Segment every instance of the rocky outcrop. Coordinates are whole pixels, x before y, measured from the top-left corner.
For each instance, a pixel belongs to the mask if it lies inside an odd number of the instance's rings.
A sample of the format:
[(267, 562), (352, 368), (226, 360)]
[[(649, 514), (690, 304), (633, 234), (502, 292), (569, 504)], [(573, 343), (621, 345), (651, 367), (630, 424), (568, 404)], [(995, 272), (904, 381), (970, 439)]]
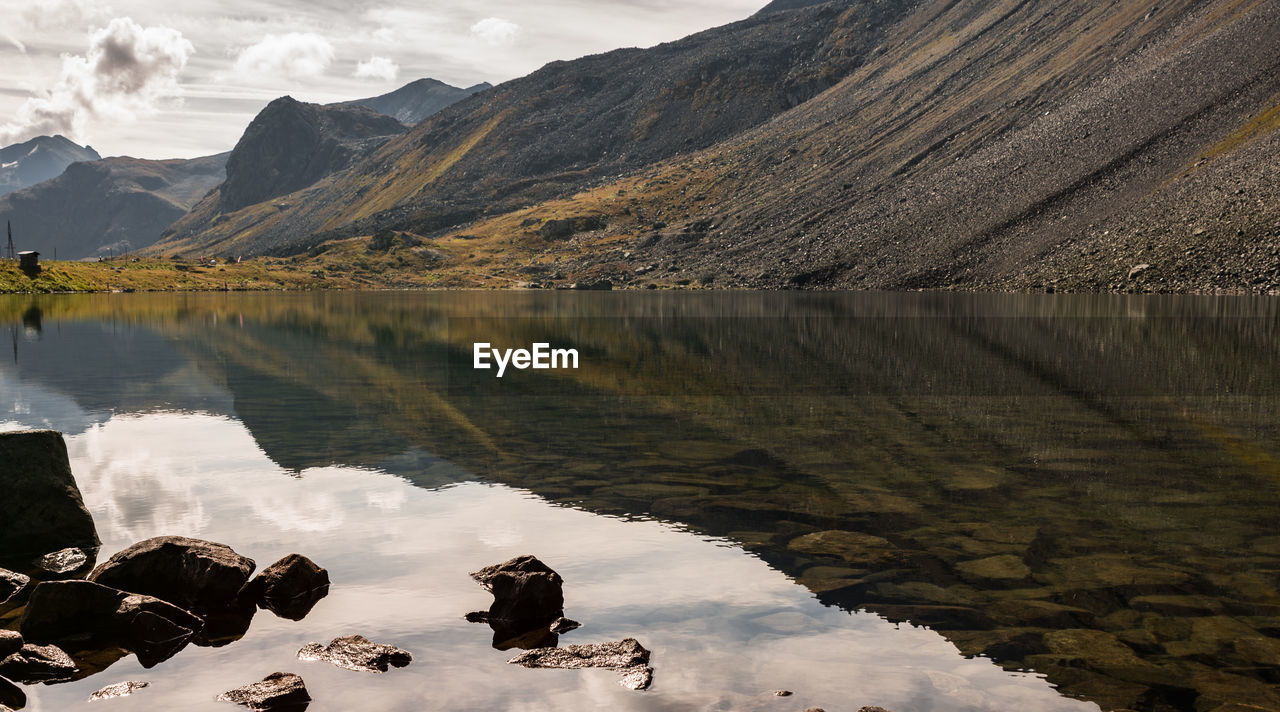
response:
[(303, 647), (298, 654), (298, 659), (306, 661), (323, 661), (349, 670), (382, 673), (387, 672), (390, 667), (401, 668), (412, 663), (412, 656), (409, 652), (390, 645), (374, 643), (361, 635), (351, 635), (335, 639), (326, 646), (318, 643), (311, 643)]
[(317, 602), (328, 595), (330, 583), (328, 572), (306, 557), (298, 554), (290, 554), (262, 571), (241, 590), (240, 597), (274, 613), (280, 617), (292, 620), (301, 620), (308, 615)]
[(295, 674), (284, 672), (277, 672), (267, 676), (261, 681), (233, 689), (218, 695), (217, 700), (242, 705), (250, 709), (277, 712), (300, 712), (306, 709), (311, 700), (302, 678)]
[(565, 669), (604, 668), (617, 671), (623, 675), (619, 683), (632, 690), (643, 690), (648, 688), (652, 681), (653, 669), (648, 666), (651, 653), (631, 637), (621, 641), (584, 645), (572, 645), (561, 648), (540, 648), (527, 651), (511, 659), (509, 663), (531, 668), (556, 668)]
[(0, 500), (0, 564), (24, 568), (46, 553), (72, 547), (96, 550), (100, 543), (92, 518), (85, 506), (70, 467), (66, 446), (61, 433), (49, 430), (0, 433), (0, 459), (3, 469), (5, 491)]
[(563, 579), (552, 569), (532, 555), (524, 555), (496, 565), (488, 566), (470, 575), (493, 595), (495, 601), (483, 616), (471, 616), (472, 620), (488, 622), (494, 631), (494, 646), (502, 650), (512, 647), (536, 647), (555, 644), (551, 627), (563, 614)]
[(397, 120), (361, 106), (323, 106), (300, 102), (286, 96), (272, 102), (255, 117), (231, 153), (226, 166), (227, 178), (219, 190), (218, 209), (228, 212), (304, 188), (326, 176), (343, 169), (391, 136), (404, 132), (407, 128)]
[(25, 639), (39, 643), (55, 643), (64, 649), (76, 651), (117, 647), (134, 652), (144, 667), (151, 667), (171, 657), (183, 648), (204, 625), (203, 621), (192, 613), (154, 597), (130, 593), (87, 581), (44, 582), (36, 586), (21, 619), (20, 629)]
[(88, 580), (119, 589), (152, 596), (200, 614), (217, 612), (236, 607), (239, 593), (248, 581), (256, 566), (253, 560), (240, 555), (226, 545), (183, 537), (157, 537), (136, 544), (116, 554), (93, 571)]
[(51, 645), (41, 646), (28, 643), (23, 646), (20, 651), (9, 656), (0, 662), (0, 676), (24, 684), (33, 684), (41, 682), (51, 682), (71, 679), (77, 671), (76, 663), (59, 647)]

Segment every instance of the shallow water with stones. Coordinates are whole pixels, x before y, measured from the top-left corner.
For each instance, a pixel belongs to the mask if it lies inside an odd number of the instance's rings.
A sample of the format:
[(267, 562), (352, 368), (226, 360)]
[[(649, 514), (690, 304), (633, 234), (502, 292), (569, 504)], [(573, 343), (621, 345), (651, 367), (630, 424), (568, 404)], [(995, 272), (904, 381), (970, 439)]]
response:
[[(147, 671), (131, 656), (76, 682), (27, 688), (29, 710), (74, 710), (108, 683), (145, 679), (151, 686), (106, 704), (118, 709), (233, 709), (215, 695), (279, 670), (302, 674), (319, 710), (516, 709), (755, 710), (851, 709), (874, 704), (893, 710), (1226, 710), (1233, 704), (1280, 709), (1280, 538), (1274, 532), (1280, 498), (1280, 374), (1276, 302), (1250, 298), (698, 293), (454, 293), (0, 296), (13, 353), (0, 362), (0, 428), (53, 427), (65, 431), (76, 476), (104, 543), (99, 559), (147, 537), (174, 533), (227, 543), (264, 566), (291, 552), (304, 553), (331, 572), (331, 594), (299, 623), (259, 612), (244, 638), (222, 648), (191, 648)], [(625, 690), (608, 670), (536, 670), (505, 664), (517, 651), (494, 650), (488, 628), (462, 620), (490, 600), (467, 573), (522, 553), (535, 553), (565, 577), (566, 615), (585, 624), (560, 638), (563, 645), (636, 638), (653, 651), (654, 683), (645, 693)], [(412, 665), (373, 676), (295, 658), (302, 645), (355, 633), (412, 651)], [(510, 348), (543, 341), (580, 350), (575, 371), (475, 371), (470, 347), (479, 340)]]

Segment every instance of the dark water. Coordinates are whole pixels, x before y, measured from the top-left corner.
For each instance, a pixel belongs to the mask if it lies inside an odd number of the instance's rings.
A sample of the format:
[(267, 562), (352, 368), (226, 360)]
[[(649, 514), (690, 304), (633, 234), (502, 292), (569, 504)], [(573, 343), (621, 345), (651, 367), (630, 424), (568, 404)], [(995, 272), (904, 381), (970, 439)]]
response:
[[(13, 349), (0, 364), (0, 428), (55, 427), (66, 432), (76, 474), (109, 554), (145, 537), (174, 533), (225, 542), (264, 565), (291, 551), (305, 553), (332, 572), (333, 592), (301, 623), (259, 613), (245, 638), (223, 648), (190, 648), (150, 671), (128, 657), (87, 680), (28, 689), (30, 710), (74, 710), (98, 687), (130, 678), (153, 682), (135, 697), (103, 703), (122, 710), (221, 709), (216, 693), (282, 669), (303, 675), (319, 710), (511, 709), (844, 710), (874, 704), (894, 710), (1280, 710), (1280, 380), (1278, 302), (1268, 299), (908, 295), (449, 293), (396, 294), (2, 297), (0, 315)], [(466, 573), (521, 553), (535, 553), (565, 575), (567, 615), (586, 623), (562, 644), (635, 637), (654, 651), (655, 684), (647, 693), (624, 690), (609, 671), (527, 670), (504, 664), (513, 653), (492, 650), (487, 629), (461, 620), (490, 600)], [(415, 652), (411, 667), (376, 677), (293, 659), (300, 645), (353, 632)], [(473, 341), (513, 348), (543, 341), (580, 350), (578, 371), (492, 373), (470, 368)]]

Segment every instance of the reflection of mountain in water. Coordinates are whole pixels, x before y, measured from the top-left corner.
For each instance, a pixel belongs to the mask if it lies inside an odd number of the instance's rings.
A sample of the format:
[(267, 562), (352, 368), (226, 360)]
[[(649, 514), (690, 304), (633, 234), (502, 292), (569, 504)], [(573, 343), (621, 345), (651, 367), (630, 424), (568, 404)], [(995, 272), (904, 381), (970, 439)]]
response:
[[(294, 470), (331, 463), (406, 469), (409, 479), (431, 487), (465, 475), (458, 469), (533, 491), (551, 501), (611, 514), (653, 516), (730, 538), (805, 585), (827, 603), (935, 627), (965, 651), (1044, 673), (1067, 692), (1111, 708), (1212, 710), (1230, 702), (1276, 709), (1280, 664), (1280, 541), (1270, 533), (1280, 485), (1275, 308), (1271, 303), (1212, 300), (786, 296), (602, 296), (453, 294), (208, 298), (166, 297), (132, 299), (97, 332), (132, 343), (153, 331), (234, 398), (234, 409), (272, 459)], [(466, 367), (474, 339), (511, 347), (545, 339), (582, 349), (583, 369), (561, 374), (516, 374), (500, 381)], [(44, 303), (45, 331), (72, 328), (71, 316), (104, 317), (96, 300)], [(130, 402), (127, 388), (117, 397), (91, 383), (78, 385), (92, 403)], [(136, 372), (178, 373), (157, 357)]]

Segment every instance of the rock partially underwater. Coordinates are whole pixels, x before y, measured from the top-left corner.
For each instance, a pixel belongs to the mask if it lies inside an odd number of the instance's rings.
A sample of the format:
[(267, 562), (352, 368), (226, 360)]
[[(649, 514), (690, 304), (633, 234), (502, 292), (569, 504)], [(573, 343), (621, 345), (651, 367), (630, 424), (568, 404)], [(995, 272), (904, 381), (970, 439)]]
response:
[(375, 643), (360, 635), (351, 635), (335, 639), (326, 646), (318, 643), (311, 643), (303, 647), (298, 653), (298, 659), (306, 661), (323, 661), (348, 670), (381, 673), (386, 673), (390, 667), (402, 668), (412, 663), (412, 656), (409, 652), (391, 645)]
[(239, 595), (242, 601), (250, 601), (282, 618), (301, 621), (321, 599), (328, 595), (330, 583), (328, 572), (306, 557), (295, 553), (285, 557), (265, 569), (242, 589)]
[(572, 645), (561, 648), (541, 648), (527, 651), (511, 659), (509, 663), (531, 668), (549, 668), (568, 669), (601, 668), (613, 670), (621, 673), (620, 684), (632, 690), (643, 690), (648, 688), (652, 681), (653, 669), (649, 666), (650, 652), (632, 637), (621, 641), (582, 645)]
[(487, 612), (468, 614), (467, 620), (488, 623), (494, 632), (493, 646), (500, 650), (555, 646), (559, 640), (553, 627), (564, 627), (560, 623), (564, 614), (563, 579), (559, 574), (532, 555), (524, 555), (496, 565), (486, 567), (470, 575), (495, 597)]
[(301, 677), (293, 673), (277, 672), (267, 676), (261, 681), (233, 689), (218, 695), (217, 700), (241, 705), (253, 710), (277, 712), (303, 712), (312, 700)]
[(0, 433), (0, 461), (3, 465), (3, 475), (0, 479), (0, 566), (23, 569), (46, 554), (74, 547), (95, 553), (100, 543), (92, 517), (86, 508), (71, 471), (66, 446), (61, 433), (49, 430)]

